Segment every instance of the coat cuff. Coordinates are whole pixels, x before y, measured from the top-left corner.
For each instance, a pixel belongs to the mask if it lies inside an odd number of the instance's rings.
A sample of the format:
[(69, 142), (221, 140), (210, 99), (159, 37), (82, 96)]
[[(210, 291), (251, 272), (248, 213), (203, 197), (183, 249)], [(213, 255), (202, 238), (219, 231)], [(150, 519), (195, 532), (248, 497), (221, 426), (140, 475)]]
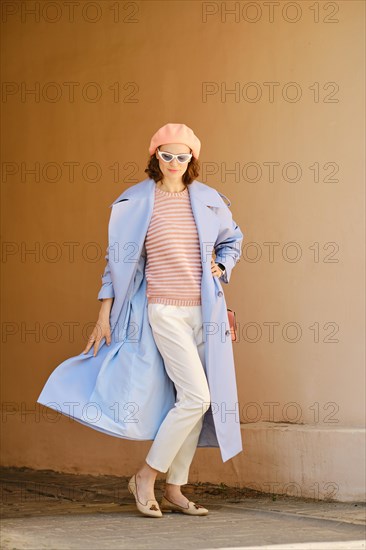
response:
[(108, 282), (103, 284), (99, 292), (97, 297), (99, 301), (100, 301), (106, 298), (114, 298), (115, 296), (114, 290), (112, 282)]
[(219, 280), (227, 284), (229, 283), (231, 274), (231, 271), (235, 264), (236, 263), (232, 257), (227, 254), (217, 254), (215, 260), (216, 263), (222, 263), (225, 267), (225, 273), (219, 277)]

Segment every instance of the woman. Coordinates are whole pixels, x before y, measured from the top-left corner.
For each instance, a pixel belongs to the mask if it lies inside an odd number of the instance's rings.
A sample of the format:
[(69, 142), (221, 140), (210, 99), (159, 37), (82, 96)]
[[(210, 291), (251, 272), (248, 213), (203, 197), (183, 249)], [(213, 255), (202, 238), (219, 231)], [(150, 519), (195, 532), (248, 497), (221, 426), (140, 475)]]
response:
[[(128, 489), (135, 497), (138, 510), (147, 516), (162, 517), (162, 510), (174, 510), (191, 515), (206, 515), (207, 509), (187, 499), (181, 492), (181, 486), (187, 483), (189, 470), (197, 446), (220, 446), (224, 462), (242, 450), (240, 428), (236, 407), (237, 395), (231, 343), (225, 299), (218, 280), (228, 283), (232, 269), (240, 257), (240, 247), (243, 236), (221, 194), (197, 180), (200, 142), (191, 129), (183, 124), (166, 124), (153, 135), (149, 148), (150, 160), (146, 171), (149, 178), (127, 189), (112, 205), (106, 266), (98, 299), (102, 301), (98, 321), (81, 355), (94, 361), (88, 373), (81, 367), (81, 356), (69, 359), (57, 368), (49, 379), (38, 401), (91, 427), (119, 437), (154, 440), (143, 465), (130, 479)], [(160, 508), (154, 496), (154, 483), (158, 472), (167, 472), (167, 484)], [(78, 404), (86, 403), (81, 414), (74, 405), (71, 415), (62, 401), (66, 388), (74, 390), (68, 401)], [(124, 410), (134, 403), (139, 418), (121, 418), (115, 406), (123, 404)], [(98, 418), (90, 418), (89, 408), (91, 403), (98, 404)], [(128, 393), (128, 400), (123, 400), (123, 391)]]

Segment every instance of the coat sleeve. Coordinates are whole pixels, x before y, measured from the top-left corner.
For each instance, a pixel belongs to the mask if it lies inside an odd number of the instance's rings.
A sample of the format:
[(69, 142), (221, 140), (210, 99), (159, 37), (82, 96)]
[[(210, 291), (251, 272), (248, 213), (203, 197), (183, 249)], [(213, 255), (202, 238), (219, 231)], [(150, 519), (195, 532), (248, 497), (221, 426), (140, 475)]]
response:
[(108, 245), (106, 252), (105, 258), (107, 262), (105, 268), (103, 275), (101, 275), (102, 281), (102, 286), (101, 286), (97, 297), (100, 302), (105, 298), (114, 298), (115, 296), (113, 285), (111, 277), (111, 273), (109, 261), (109, 247)]
[(232, 218), (232, 214), (230, 208), (224, 202), (222, 207), (217, 209), (217, 213), (220, 219), (220, 228), (218, 237), (214, 245), (215, 254), (216, 254), (215, 262), (222, 263), (225, 267), (225, 273), (220, 278), (221, 281), (225, 283), (229, 283), (232, 270), (241, 257), (241, 247), (244, 236), (239, 227)]
[[(102, 284), (98, 293), (97, 299), (101, 301), (106, 298), (114, 298), (115, 294), (111, 275), (110, 262), (110, 258), (111, 252), (114, 253), (112, 247), (112, 250), (109, 241), (106, 251), (105, 259), (106, 263), (103, 275), (101, 275), (102, 280)], [(113, 213), (113, 205), (129, 199), (123, 198), (120, 197), (125, 193), (124, 191), (110, 206), (112, 209), (110, 215), (108, 226), (109, 229)], [(109, 236), (109, 230), (108, 233)]]

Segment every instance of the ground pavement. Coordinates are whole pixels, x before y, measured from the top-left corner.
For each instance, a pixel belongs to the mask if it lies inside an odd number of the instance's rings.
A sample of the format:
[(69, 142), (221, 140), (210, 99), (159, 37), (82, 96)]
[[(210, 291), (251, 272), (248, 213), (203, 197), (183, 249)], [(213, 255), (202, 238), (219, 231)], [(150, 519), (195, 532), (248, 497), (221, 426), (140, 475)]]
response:
[[(4, 468), (0, 470), (2, 503), (1, 538), (1, 550), (41, 549), (54, 550), (156, 550), (206, 549), (285, 550), (295, 549), (308, 550), (354, 550), (365, 549), (365, 504), (316, 501), (286, 496), (266, 495), (252, 491), (205, 483), (184, 485), (182, 491), (188, 498), (209, 508), (209, 514), (204, 517), (192, 517), (178, 513), (164, 513), (163, 518), (151, 518), (143, 516), (136, 508), (134, 498), (127, 490), (128, 477), (77, 475), (27, 469)], [(158, 480), (155, 485), (155, 494), (159, 503), (165, 480)]]

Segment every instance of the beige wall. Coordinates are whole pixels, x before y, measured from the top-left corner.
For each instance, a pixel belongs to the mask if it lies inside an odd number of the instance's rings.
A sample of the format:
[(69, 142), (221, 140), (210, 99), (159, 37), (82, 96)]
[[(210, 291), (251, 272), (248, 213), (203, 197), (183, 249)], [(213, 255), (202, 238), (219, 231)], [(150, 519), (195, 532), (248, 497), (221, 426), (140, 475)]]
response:
[[(191, 478), (243, 485), (260, 480), (260, 491), (275, 479), (284, 484), (274, 492), (290, 492), (285, 483), (297, 482), (303, 495), (309, 496), (311, 483), (321, 483), (321, 499), (326, 494), (325, 483), (337, 484), (336, 499), (359, 499), (363, 493), (362, 459), (349, 479), (349, 459), (362, 456), (364, 416), (364, 99), (364, 2), (350, 0), (346, 2), (280, 2), (272, 16), (263, 2), (257, 2), (257, 22), (253, 5), (238, 1), (237, 21), (219, 8), (233, 8), (234, 2), (120, 2), (121, 13), (112, 12), (113, 1), (97, 2), (99, 14), (89, 2), (82, 2), (72, 17), (61, 1), (58, 14), (49, 2), (41, 2), (39, 21), (18, 2), (6, 2), (2, 28), (3, 128), (2, 233), (6, 254), (3, 258), (2, 295), (3, 348), (2, 391), (3, 414), (2, 434), (3, 464), (77, 472), (132, 474), (151, 442), (132, 442), (106, 436), (63, 417), (51, 423), (47, 409), (34, 404), (51, 370), (64, 360), (84, 349), (87, 324), (95, 321), (100, 305), (96, 298), (103, 269), (110, 204), (123, 189), (144, 179), (150, 136), (166, 122), (185, 122), (202, 139), (200, 179), (231, 198), (233, 216), (245, 234), (243, 257), (225, 290), (228, 306), (236, 309), (241, 335), (235, 349), (244, 449), (244, 453), (223, 465), (217, 449), (198, 449), (191, 471)], [(276, 422), (296, 422), (287, 439), (276, 435)], [(302, 436), (304, 428), (315, 434), (311, 442)], [(70, 82), (76, 83), (74, 101), (69, 97)], [(353, 455), (344, 454), (352, 437)], [(210, 473), (205, 470), (206, 458), (212, 458)], [(68, 324), (75, 323), (74, 336), (69, 335)], [(37, 89), (36, 95), (23, 93), (25, 89)], [(69, 163), (77, 163), (71, 177)], [(93, 101), (95, 89), (102, 95)], [(37, 175), (26, 172), (36, 166)], [(37, 252), (24, 255), (24, 248)], [(69, 250), (74, 243), (74, 259)]]

